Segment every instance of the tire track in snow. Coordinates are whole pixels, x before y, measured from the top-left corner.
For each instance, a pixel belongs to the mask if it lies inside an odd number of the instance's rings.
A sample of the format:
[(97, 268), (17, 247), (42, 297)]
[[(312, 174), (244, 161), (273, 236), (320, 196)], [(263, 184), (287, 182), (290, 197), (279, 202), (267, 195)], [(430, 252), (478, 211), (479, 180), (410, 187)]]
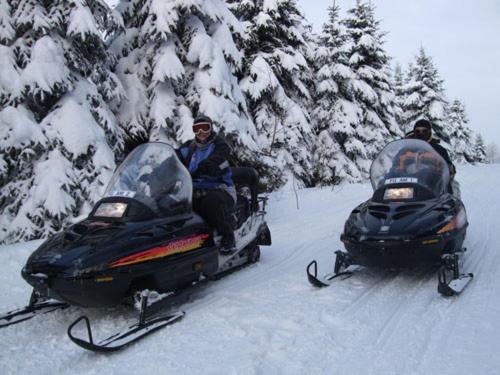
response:
[[(421, 342), (422, 350), (418, 352), (413, 352), (412, 357), (417, 369), (422, 369), (426, 359), (434, 357), (436, 351), (444, 347), (450, 347), (454, 344), (449, 342), (459, 328), (459, 322), (463, 321), (464, 310), (463, 303), (468, 303), (474, 305), (473, 300), (480, 297), (483, 289), (485, 289), (489, 300), (496, 297), (495, 288), (482, 288), (482, 284), (492, 284), (481, 276), (486, 268), (493, 268), (497, 271), (500, 262), (498, 252), (487, 251), (492, 239), (492, 228), (494, 223), (483, 219), (484, 213), (490, 210), (498, 212), (499, 205), (497, 199), (493, 207), (489, 204), (487, 208), (483, 205), (483, 201), (477, 198), (487, 196), (487, 190), (484, 195), (480, 194), (467, 202), (469, 219), (472, 222), (482, 223), (469, 229), (465, 244), (469, 249), (464, 264), (463, 272), (474, 272), (476, 276), (463, 294), (452, 299), (433, 301), (432, 305), (433, 311), (425, 315), (433, 317), (431, 321), (423, 327), (433, 326), (433, 330), (423, 330)], [(494, 261), (488, 261), (489, 255), (493, 256)], [(471, 245), (467, 242), (473, 236)], [(487, 185), (496, 185), (492, 183)], [(470, 233), (472, 228), (474, 232)]]
[[(423, 270), (410, 280), (408, 284), (411, 288), (411, 292), (404, 291), (401, 295), (396, 308), (385, 318), (381, 328), (376, 335), (375, 344), (383, 350), (387, 346), (390, 339), (398, 330), (399, 326), (405, 323), (401, 324), (407, 312), (413, 308), (412, 303), (415, 299), (413, 298), (422, 292), (422, 286), (429, 283), (430, 279), (435, 276), (425, 276), (429, 274), (428, 270)], [(397, 279), (392, 282), (393, 286), (397, 283)], [(413, 282), (416, 285), (409, 284)], [(396, 289), (402, 289), (396, 286)]]

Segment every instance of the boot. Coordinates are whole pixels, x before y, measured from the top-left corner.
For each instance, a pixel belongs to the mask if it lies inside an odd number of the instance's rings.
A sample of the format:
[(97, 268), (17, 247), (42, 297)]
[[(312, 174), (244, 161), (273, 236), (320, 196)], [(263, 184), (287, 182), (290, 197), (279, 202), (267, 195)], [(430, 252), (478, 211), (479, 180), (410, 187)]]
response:
[(222, 237), (219, 251), (221, 255), (229, 255), (235, 252), (236, 250), (235, 242), (234, 233), (231, 232), (231, 234), (226, 235)]

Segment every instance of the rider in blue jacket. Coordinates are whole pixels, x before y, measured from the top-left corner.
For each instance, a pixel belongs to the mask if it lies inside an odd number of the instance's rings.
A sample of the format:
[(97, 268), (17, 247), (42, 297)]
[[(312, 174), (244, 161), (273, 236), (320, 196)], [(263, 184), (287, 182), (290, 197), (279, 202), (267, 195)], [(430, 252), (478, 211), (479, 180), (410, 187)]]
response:
[(212, 120), (207, 116), (198, 116), (193, 124), (194, 139), (183, 144), (178, 151), (179, 157), (191, 174), (193, 182), (193, 209), (209, 223), (222, 237), (219, 251), (224, 254), (232, 253), (235, 249), (235, 240), (233, 228), (233, 211), (236, 198), (236, 192), (228, 159), (230, 152), (230, 148), (223, 138), (214, 132)]

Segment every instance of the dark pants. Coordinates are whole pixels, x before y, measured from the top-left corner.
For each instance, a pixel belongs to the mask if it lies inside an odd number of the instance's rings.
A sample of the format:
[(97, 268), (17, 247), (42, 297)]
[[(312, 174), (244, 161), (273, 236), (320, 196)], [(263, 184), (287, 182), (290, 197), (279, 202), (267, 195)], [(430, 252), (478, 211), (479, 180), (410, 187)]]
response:
[(223, 237), (223, 242), (234, 242), (233, 219), (234, 202), (231, 196), (227, 192), (220, 190), (204, 190), (202, 191), (195, 191), (193, 195), (193, 208), (211, 227), (216, 229), (219, 234)]

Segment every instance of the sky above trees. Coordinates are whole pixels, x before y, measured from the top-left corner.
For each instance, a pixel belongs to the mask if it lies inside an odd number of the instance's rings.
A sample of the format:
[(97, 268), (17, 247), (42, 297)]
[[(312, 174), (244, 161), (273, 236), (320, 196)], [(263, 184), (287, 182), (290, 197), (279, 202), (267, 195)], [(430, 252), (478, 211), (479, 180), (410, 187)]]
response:
[[(493, 0), (480, 0), (472, 2), (451, 0), (434, 1), (430, 0), (379, 0), (373, 2), (376, 6), (376, 17), (381, 21), (381, 29), (387, 31), (386, 46), (388, 53), (406, 69), (408, 64), (418, 52), (419, 47), (423, 46), (428, 54), (432, 57), (443, 79), (446, 92), (451, 101), (457, 98), (464, 102), (470, 121), (470, 126), (483, 134), (487, 143), (494, 142), (500, 145), (500, 107), (498, 103), (498, 90), (500, 86), (500, 76), (497, 71), (497, 63), (500, 59), (500, 2)], [(308, 21), (312, 23), (315, 31), (319, 32), (328, 15), (327, 8), (334, 0), (298, 0)], [(355, 0), (336, 0), (343, 14), (354, 5)]]

